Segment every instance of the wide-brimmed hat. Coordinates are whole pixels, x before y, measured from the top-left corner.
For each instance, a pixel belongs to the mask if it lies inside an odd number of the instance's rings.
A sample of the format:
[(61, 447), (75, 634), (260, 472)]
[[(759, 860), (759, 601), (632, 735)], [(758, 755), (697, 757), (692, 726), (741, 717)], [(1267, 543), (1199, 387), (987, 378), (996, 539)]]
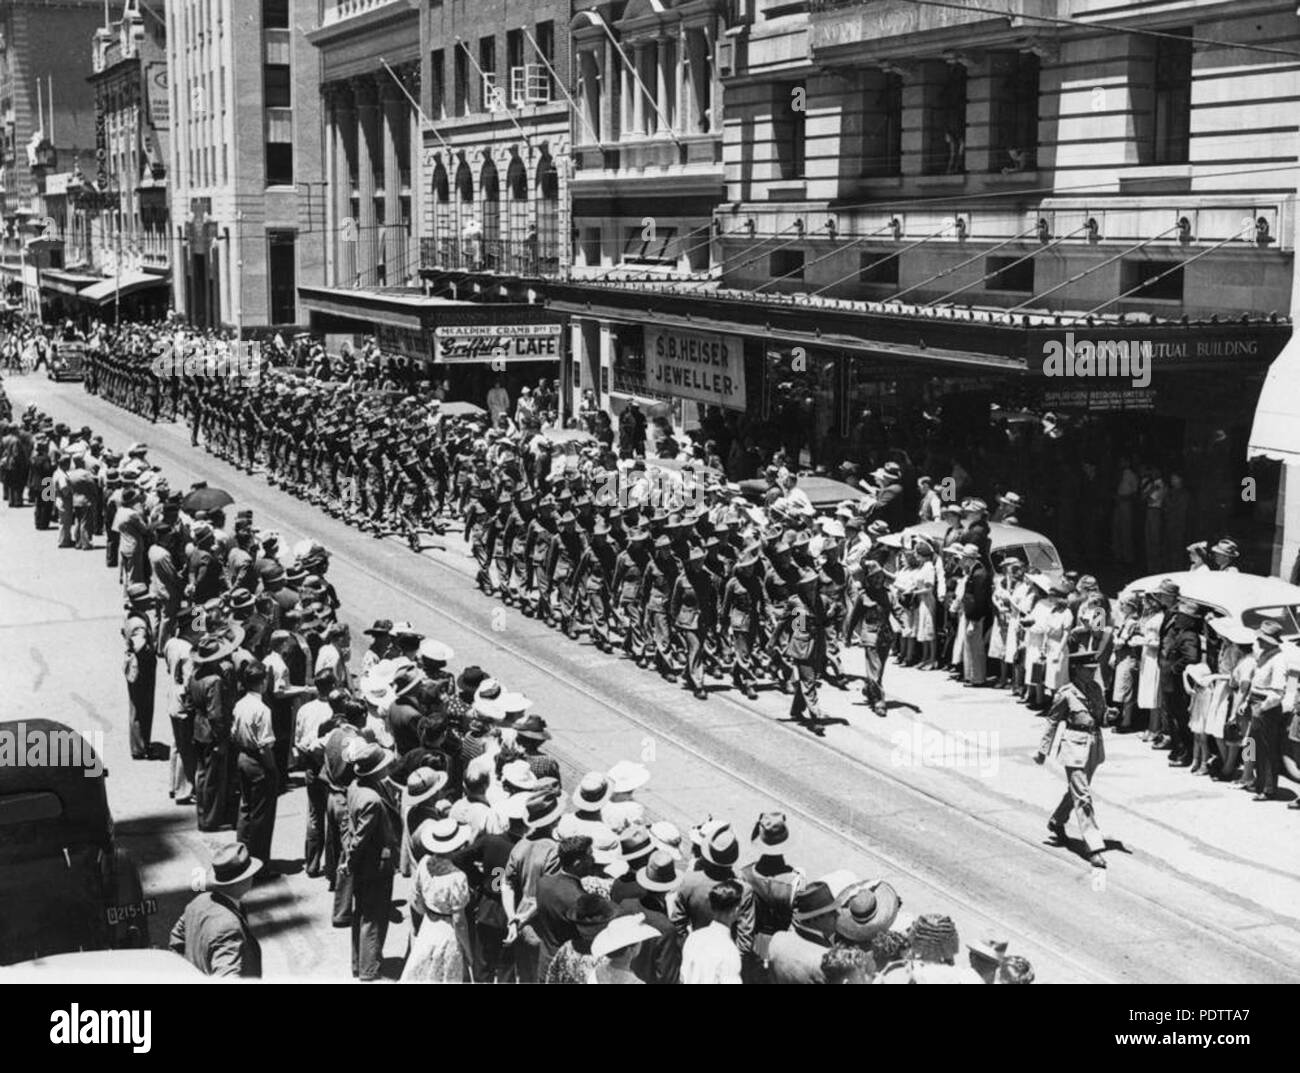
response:
[(523, 819), (526, 827), (530, 830), (546, 827), (556, 822), (562, 816), (564, 809), (562, 798), (557, 791), (548, 789), (534, 793), (529, 798), (523, 813)]
[(454, 657), (454, 650), (446, 644), (430, 638), (426, 638), (420, 642), (417, 655), (420, 659), (432, 662), (445, 663), (450, 662)]
[(403, 805), (409, 808), (437, 795), (448, 784), (449, 776), (445, 771), (439, 771), (432, 768), (423, 767), (415, 770), (408, 776), (403, 794)]
[(394, 624), (392, 630), (392, 635), (396, 638), (400, 637), (409, 640), (422, 640), (424, 635), (414, 628), (411, 623), (403, 621)]
[(647, 784), (650, 780), (650, 771), (643, 765), (632, 761), (622, 760), (612, 767), (606, 772), (614, 793), (631, 793)]
[(533, 705), (533, 701), (521, 693), (512, 691), (503, 693), (496, 702), (502, 714), (503, 720), (510, 722), (512, 717), (518, 718), (524, 715)]
[(1229, 538), (1223, 538), (1214, 545), (1210, 550), (1212, 554), (1216, 554), (1235, 559), (1240, 557), (1240, 551), (1236, 542)]
[(794, 899), (792, 919), (797, 923), (805, 923), (839, 911), (839, 906), (828, 885), (822, 881), (815, 881), (802, 888)]
[(1099, 652), (1096, 650), (1084, 650), (1069, 653), (1069, 669), (1074, 670), (1080, 668), (1096, 666), (1099, 662)]
[(393, 624), (390, 619), (377, 619), (370, 628), (361, 632), (371, 636), (391, 636)]
[(719, 867), (731, 867), (738, 861), (740, 853), (739, 843), (730, 824), (724, 824), (712, 827), (707, 833), (702, 832), (703, 838), (700, 844), (701, 857), (707, 862)]
[(786, 816), (783, 812), (763, 812), (758, 818), (751, 837), (752, 848), (761, 856), (781, 856), (791, 848), (792, 842)]
[(645, 861), (657, 849), (647, 827), (640, 823), (631, 823), (620, 834), (620, 859), (629, 866), (635, 866)]
[(1263, 622), (1257, 631), (1256, 636), (1259, 641), (1268, 645), (1276, 647), (1280, 645), (1284, 627), (1274, 619)]
[(397, 758), (394, 753), (377, 744), (361, 741), (358, 748), (348, 750), (346, 758), (352, 765), (354, 773), (359, 777), (367, 777), (379, 774), (387, 770), (395, 763)]
[(619, 916), (610, 921), (591, 942), (591, 955), (597, 958), (603, 958), (640, 943), (656, 939), (661, 935), (658, 930), (645, 922), (645, 914), (638, 913)]
[(607, 828), (595, 828), (591, 836), (593, 862), (609, 878), (617, 878), (625, 870), (619, 837)]
[(551, 740), (552, 736), (547, 727), (547, 723), (542, 717), (535, 715), (528, 715), (512, 725), (517, 738), (540, 742)]
[(837, 934), (851, 942), (864, 943), (890, 928), (898, 914), (902, 901), (890, 883), (881, 881), (856, 883), (841, 893), (838, 899), (839, 911), (836, 927)]
[(125, 590), (126, 606), (154, 603), (156, 599), (146, 584), (142, 583), (131, 583)]
[(667, 850), (660, 848), (653, 851), (643, 867), (636, 871), (636, 880), (639, 886), (648, 891), (662, 893), (673, 891), (680, 887), (684, 878), (677, 870), (677, 857)]
[(243, 610), (254, 607), (256, 603), (256, 598), (248, 589), (240, 587), (232, 590), (228, 595), (229, 606), (232, 611)]
[(421, 845), (427, 852), (437, 854), (449, 854), (471, 842), (471, 831), (468, 825), (449, 817), (429, 820), (422, 823), (416, 833)]
[(1175, 605), (1175, 610), (1181, 614), (1193, 617), (1200, 617), (1203, 613), (1203, 608), (1194, 601), (1184, 598), (1180, 598)]
[(501, 771), (500, 776), (503, 787), (513, 793), (529, 793), (537, 788), (538, 780), (536, 775), (526, 760), (520, 759), (505, 764)]
[(1225, 616), (1208, 619), (1208, 624), (1221, 638), (1235, 645), (1249, 647), (1253, 642), (1256, 636), (1256, 631), (1245, 625), (1239, 618)]
[(609, 802), (613, 792), (612, 785), (607, 775), (602, 772), (590, 772), (584, 776), (571, 795), (572, 803), (575, 809), (581, 812), (596, 812)]
[(209, 889), (233, 886), (253, 877), (265, 866), (263, 861), (252, 857), (244, 843), (237, 842), (220, 847), (213, 853), (211, 865), (207, 873), (206, 885)]
[(656, 821), (650, 825), (650, 835), (653, 843), (657, 849), (666, 853), (675, 860), (679, 860), (683, 858), (682, 849), (683, 836), (677, 826), (668, 821)]
[(207, 634), (198, 640), (192, 651), (191, 660), (195, 665), (202, 665), (221, 661), (229, 657), (238, 647), (236, 640), (230, 636)]

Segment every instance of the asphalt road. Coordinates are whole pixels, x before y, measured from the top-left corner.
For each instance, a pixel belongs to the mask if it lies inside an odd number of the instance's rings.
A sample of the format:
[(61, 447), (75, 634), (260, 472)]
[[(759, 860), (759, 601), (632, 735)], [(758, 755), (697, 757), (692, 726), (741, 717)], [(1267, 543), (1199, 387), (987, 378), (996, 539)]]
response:
[[(1133, 739), (1108, 739), (1109, 760), (1095, 783), (1099, 815), (1112, 847), (1108, 872), (1090, 870), (1078, 842), (1065, 849), (1048, 843), (1043, 821), (1064, 788), (1061, 773), (1031, 764), (1042, 724), (1002, 695), (954, 686), (942, 675), (890, 669), (891, 716), (880, 720), (846, 694), (826, 690), (836, 723), (821, 739), (785, 719), (789, 701), (774, 693), (750, 704), (721, 686), (704, 703), (627, 662), (561, 636), (478, 593), (463, 541), (453, 532), (446, 549), (414, 554), (398, 540), (376, 540), (191, 446), (181, 425), (155, 426), (68, 385), (30, 377), (5, 381), (17, 407), (33, 402), (70, 425), (90, 424), (116, 447), (141, 439), (176, 488), (198, 479), (229, 490), (261, 527), (280, 531), (289, 542), (315, 536), (333, 553), (330, 573), (355, 636), (375, 617), (408, 619), (456, 649), (456, 665), (475, 663), (532, 698), (557, 737), (551, 744), (570, 782), (582, 772), (635, 758), (651, 767), (653, 780), (639, 796), (653, 813), (684, 828), (710, 814), (732, 820), (743, 837), (761, 809), (782, 808), (790, 814), (800, 845), (793, 857), (813, 878), (838, 868), (891, 880), (909, 912), (946, 912), (956, 920), (964, 942), (1003, 938), (1032, 961), (1043, 982), (1292, 982), (1300, 979), (1300, 861), (1294, 813), (1173, 770)], [(123, 838), (144, 862), (146, 887), (161, 903), (154, 937), (159, 940), (189, 896), (193, 874), (227, 835), (200, 835), (190, 812), (168, 802), (166, 765), (129, 760), (120, 664), (120, 594), (101, 554), (56, 550), (54, 534), (33, 532), (30, 511), (0, 510), (0, 541), (8, 568), (0, 581), (0, 687), (5, 719), (36, 711), (104, 732), (112, 802)], [(253, 892), (253, 920), (266, 940), (267, 974), (320, 978), (347, 975), (348, 935), (329, 927), (329, 898), (322, 883), (291, 873)], [(305, 805), (302, 790), (281, 797), (274, 856), (289, 863), (300, 859)], [(399, 958), (407, 941), (401, 925), (389, 937), (388, 955)], [(169, 731), (161, 716), (154, 737), (167, 742)]]

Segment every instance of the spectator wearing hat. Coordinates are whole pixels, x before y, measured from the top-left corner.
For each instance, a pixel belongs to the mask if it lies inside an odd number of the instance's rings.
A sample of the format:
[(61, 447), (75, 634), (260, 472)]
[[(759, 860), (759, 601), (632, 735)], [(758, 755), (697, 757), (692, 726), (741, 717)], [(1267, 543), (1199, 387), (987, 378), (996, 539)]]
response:
[(573, 835), (586, 835), (603, 842), (613, 836), (613, 832), (603, 818), (603, 810), (613, 799), (613, 784), (604, 772), (591, 772), (584, 776), (571, 795), (572, 810), (563, 817), (557, 826), (557, 835), (561, 838)]
[(680, 977), (682, 984), (742, 984), (742, 956), (733, 937), (745, 898), (745, 888), (736, 879), (723, 879), (707, 887), (708, 921), (683, 938)]
[(540, 941), (531, 922), (536, 910), (537, 885), (542, 875), (559, 873), (558, 843), (555, 837), (555, 825), (563, 813), (563, 805), (557, 789), (545, 789), (532, 794), (522, 804), (522, 824), (526, 833), (511, 850), (502, 881), (502, 905), (507, 923), (507, 943), (515, 942), (515, 971), (520, 982), (537, 981)]
[(561, 944), (547, 966), (541, 982), (549, 984), (584, 984), (596, 982), (594, 977), (599, 958), (593, 951), (593, 943), (619, 915), (619, 910), (608, 898), (596, 893), (584, 893), (578, 897), (568, 915), (574, 933)]
[(235, 649), (234, 640), (209, 634), (200, 638), (194, 647), (192, 658), (194, 669), (186, 690), (185, 705), (193, 720), (193, 737), (195, 749), (195, 800), (199, 831), (216, 831), (232, 824), (238, 807), (235, 766), (230, 736), (237, 685), (230, 657)]
[(1048, 712), (1046, 729), (1034, 762), (1043, 764), (1051, 748), (1056, 748), (1056, 758), (1066, 772), (1067, 789), (1048, 822), (1049, 832), (1061, 843), (1066, 842), (1065, 824), (1072, 811), (1078, 823), (1093, 867), (1104, 869), (1106, 842), (1097, 825), (1090, 784), (1097, 767), (1106, 760), (1101, 730), (1108, 718), (1105, 697), (1097, 675), (1097, 656), (1095, 652), (1081, 652), (1070, 655), (1070, 682), (1058, 691)]
[(454, 651), (444, 643), (427, 637), (421, 641), (417, 649), (421, 669), (426, 677), (431, 681), (442, 684), (444, 691), (450, 694), (455, 688), (455, 677), (447, 668), (454, 656)]
[(527, 833), (525, 822), (530, 792), (522, 792), (511, 797), (503, 811), (508, 820), (508, 828), (501, 833), (485, 830), (462, 851), (452, 856), (451, 860), (468, 874), (473, 897), (467, 913), (470, 925), (474, 980), (479, 983), (514, 982), (514, 952), (505, 947), (508, 924), (502, 897), (504, 879), (512, 850)]
[(1236, 542), (1230, 538), (1225, 537), (1217, 542), (1210, 550), (1212, 567), (1215, 571), (1237, 573), (1238, 569), (1237, 563), (1240, 557), (1240, 551)]
[(450, 983), (474, 982), (469, 927), (466, 912), (471, 902), (471, 892), (466, 874), (441, 855), (432, 855), (423, 860), (412, 895), (412, 913), (419, 913), (420, 922), (412, 937), (410, 949), (400, 977), (402, 982)]
[(709, 892), (713, 886), (726, 880), (735, 880), (741, 885), (742, 897), (732, 927), (735, 942), (742, 955), (750, 955), (754, 950), (755, 904), (753, 892), (735, 871), (740, 855), (739, 842), (730, 824), (711, 821), (691, 832), (699, 856), (692, 870), (687, 871), (669, 915), (683, 942), (691, 932), (705, 926), (714, 919), (709, 900)]
[(602, 820), (614, 833), (621, 833), (629, 824), (640, 824), (645, 814), (644, 806), (632, 798), (636, 791), (644, 787), (650, 780), (650, 772), (644, 765), (625, 760), (617, 763), (607, 773), (611, 790), (609, 801), (601, 809)]
[(1185, 679), (1186, 669), (1200, 662), (1202, 655), (1200, 631), (1201, 613), (1198, 605), (1188, 600), (1179, 600), (1162, 631), (1160, 657), (1160, 679), (1161, 703), (1170, 742), (1169, 766), (1184, 767), (1191, 765), (1193, 741), (1190, 725), (1190, 697)]
[(362, 656), (361, 674), (367, 674), (380, 662), (390, 657), (394, 646), (392, 636), (393, 622), (387, 619), (375, 620), (370, 628), (362, 631), (372, 639), (369, 646)]
[(321, 730), (334, 719), (334, 710), (328, 699), (338, 684), (330, 672), (319, 672), (314, 679), (316, 696), (306, 701), (296, 712), (294, 735), (294, 766), (304, 772), (308, 806), (304, 853), (306, 876), (316, 877), (322, 874), (325, 842), (326, 815), (328, 808), (329, 786), (322, 776), (324, 757), (324, 738)]
[(187, 556), (186, 569), (187, 586), (186, 593), (193, 602), (200, 604), (222, 595), (225, 590), (225, 582), (220, 561), (216, 553), (215, 533), (211, 526), (205, 522), (195, 523), (191, 535), (192, 547)]
[(596, 962), (591, 981), (598, 984), (639, 984), (648, 982), (635, 970), (645, 944), (659, 940), (659, 932), (645, 918), (644, 914), (634, 913), (617, 917), (604, 928), (592, 943), (592, 952)]
[(818, 984), (825, 983), (820, 964), (826, 952), (832, 945), (839, 917), (839, 906), (828, 885), (819, 881), (806, 885), (798, 894), (793, 903), (791, 928), (773, 936), (769, 946), (767, 962), (768, 978), (773, 984)]
[(130, 748), (133, 759), (142, 760), (150, 758), (154, 712), (157, 659), (157, 638), (151, 615), (156, 603), (147, 586), (140, 582), (127, 586), (125, 607), (127, 615), (122, 631), (126, 652), (124, 667), (128, 695)]
[(1288, 670), (1287, 661), (1281, 652), (1282, 626), (1278, 621), (1270, 619), (1264, 622), (1258, 630), (1255, 648), (1255, 666), (1250, 682), (1248, 739), (1253, 745), (1253, 777), (1245, 786), (1254, 791), (1254, 801), (1266, 801), (1276, 798), (1278, 777), (1282, 769), (1284, 724), (1283, 700)]
[(271, 724), (271, 714), (262, 697), (267, 675), (264, 666), (255, 662), (245, 666), (240, 673), (242, 695), (234, 706), (231, 736), (232, 745), (237, 752), (236, 763), (240, 792), (237, 839), (249, 847), (250, 852), (263, 861), (270, 861), (280, 781), (274, 752), (276, 741)]
[(892, 885), (882, 880), (854, 882), (838, 893), (837, 900), (839, 908), (836, 926), (836, 942), (853, 945), (870, 952), (877, 939), (888, 932), (898, 918), (901, 907), (901, 900)]
[(316, 693), (314, 686), (294, 683), (290, 661), (299, 662), (298, 642), (289, 630), (280, 629), (271, 632), (268, 655), (263, 662), (266, 670), (266, 698), (270, 710), (275, 741), (275, 753), (281, 785), (288, 785), (289, 763), (297, 708), (304, 698)]
[(543, 745), (552, 738), (545, 720), (537, 715), (530, 714), (513, 726), (517, 744), (523, 751), (523, 758), (537, 779), (553, 779), (558, 787), (561, 781), (561, 773), (558, 762), (554, 757), (542, 752)]
[(173, 952), (184, 957), (206, 976), (260, 978), (262, 974), (260, 945), (250, 926), (242, 904), (264, 862), (252, 857), (244, 844), (237, 842), (216, 850), (206, 877), (206, 891), (191, 900), (171, 931), (168, 945)]
[(804, 871), (788, 863), (786, 856), (793, 845), (786, 816), (780, 812), (765, 812), (758, 817), (751, 839), (751, 847), (758, 859), (742, 868), (740, 875), (753, 894), (755, 915), (754, 934), (754, 957), (746, 960), (746, 982), (758, 982), (773, 936), (791, 927), (794, 902), (806, 879)]
[(366, 711), (363, 704), (352, 699), (340, 689), (330, 693), (331, 720), (322, 726), (323, 756), (321, 776), (328, 788), (323, 869), (330, 890), (334, 893), (333, 921), (334, 927), (350, 927), (352, 916), (352, 878), (338, 869), (349, 837), (347, 787), (354, 777), (349, 751), (357, 740), (372, 741), (364, 729)]
[(352, 919), (352, 968), (354, 976), (363, 981), (380, 980), (384, 941), (388, 931), (393, 882), (401, 840), (400, 819), (393, 789), (386, 775), (396, 759), (392, 753), (380, 746), (360, 741), (353, 743), (348, 753), (354, 776), (347, 788), (348, 824), (339, 871), (351, 877), (353, 892)]

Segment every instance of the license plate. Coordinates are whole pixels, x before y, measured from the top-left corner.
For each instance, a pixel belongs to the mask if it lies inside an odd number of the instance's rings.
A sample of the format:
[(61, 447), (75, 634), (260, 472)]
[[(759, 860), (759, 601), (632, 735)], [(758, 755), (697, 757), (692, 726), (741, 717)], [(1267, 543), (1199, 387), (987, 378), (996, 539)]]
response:
[(119, 906), (108, 907), (106, 913), (108, 925), (113, 926), (122, 923), (143, 918), (157, 913), (158, 909), (157, 901), (151, 898), (147, 898), (137, 902)]

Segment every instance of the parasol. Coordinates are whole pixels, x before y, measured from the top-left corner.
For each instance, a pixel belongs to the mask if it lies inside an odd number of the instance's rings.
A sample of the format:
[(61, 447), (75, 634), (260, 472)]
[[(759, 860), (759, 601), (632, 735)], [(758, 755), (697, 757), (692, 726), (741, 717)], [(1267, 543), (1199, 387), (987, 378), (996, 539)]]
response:
[(199, 511), (209, 511), (221, 509), (235, 502), (234, 498), (227, 491), (217, 488), (203, 487), (191, 491), (182, 501), (182, 510), (191, 515)]

